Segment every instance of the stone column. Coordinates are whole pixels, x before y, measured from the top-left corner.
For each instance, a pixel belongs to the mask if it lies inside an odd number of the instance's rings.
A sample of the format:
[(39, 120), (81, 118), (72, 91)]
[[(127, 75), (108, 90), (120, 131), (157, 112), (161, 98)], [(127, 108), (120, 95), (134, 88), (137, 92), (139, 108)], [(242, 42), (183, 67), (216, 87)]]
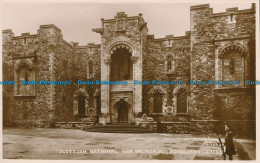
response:
[[(134, 89), (133, 90), (133, 112), (136, 114), (140, 112), (142, 112), (142, 85), (133, 85)], [(133, 65), (133, 80), (143, 81), (142, 80), (142, 63), (138, 56), (134, 55), (131, 58)], [(133, 53), (134, 54), (137, 52)]]
[[(101, 85), (101, 114), (99, 120), (101, 124), (106, 125), (108, 123), (110, 123), (109, 108), (109, 85)], [(105, 58), (101, 58), (101, 81), (105, 81), (109, 80), (110, 70), (111, 58), (109, 57)]]

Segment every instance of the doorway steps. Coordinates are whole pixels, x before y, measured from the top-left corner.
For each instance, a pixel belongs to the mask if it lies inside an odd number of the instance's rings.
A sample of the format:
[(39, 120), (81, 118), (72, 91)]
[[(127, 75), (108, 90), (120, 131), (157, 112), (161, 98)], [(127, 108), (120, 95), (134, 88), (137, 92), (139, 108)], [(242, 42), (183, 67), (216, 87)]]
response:
[(89, 132), (93, 132), (110, 133), (153, 133), (150, 130), (142, 127), (140, 127), (126, 123), (113, 123), (115, 124), (103, 125), (96, 125), (89, 128), (85, 130)]

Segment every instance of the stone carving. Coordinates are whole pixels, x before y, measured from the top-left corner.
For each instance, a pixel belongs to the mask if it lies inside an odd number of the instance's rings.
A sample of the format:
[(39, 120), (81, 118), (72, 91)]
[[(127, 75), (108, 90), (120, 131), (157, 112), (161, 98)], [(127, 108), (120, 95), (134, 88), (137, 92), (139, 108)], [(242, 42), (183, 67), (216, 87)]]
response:
[(240, 52), (240, 54), (244, 56), (245, 54), (246, 56), (247, 52), (246, 48), (242, 45), (238, 43), (235, 43), (231, 44), (226, 44), (225, 46), (221, 47), (222, 48), (218, 51), (220, 52), (219, 54), (219, 58), (223, 58), (224, 54), (229, 51), (231, 50), (235, 50), (239, 52)]
[(130, 58), (133, 64), (137, 63), (137, 62), (139, 58), (138, 56), (131, 56)]
[(230, 95), (230, 96), (227, 100), (227, 104), (232, 107), (236, 106), (238, 103), (238, 99), (234, 96), (236, 95)]
[(104, 28), (94, 28), (96, 29), (92, 29), (92, 31), (98, 33), (102, 35), (104, 32)]
[(110, 59), (112, 58), (106, 58), (104, 61), (105, 64), (108, 65), (110, 64), (112, 60)]
[(25, 66), (29, 68), (30, 71), (32, 71), (33, 67), (33, 65), (31, 61), (30, 62), (28, 58), (27, 60), (22, 60), (18, 61), (15, 65), (15, 71), (19, 72), (18, 71), (22, 68), (21, 67)]
[(121, 36), (119, 36), (115, 38), (109, 42), (110, 43), (105, 46), (107, 47), (105, 51), (109, 54), (109, 53), (113, 47), (114, 48), (116, 45), (120, 44), (129, 45), (127, 46), (126, 47), (126, 48), (130, 47), (129, 48), (133, 50), (131, 51), (136, 51), (137, 49), (137, 48), (133, 42), (128, 38)]

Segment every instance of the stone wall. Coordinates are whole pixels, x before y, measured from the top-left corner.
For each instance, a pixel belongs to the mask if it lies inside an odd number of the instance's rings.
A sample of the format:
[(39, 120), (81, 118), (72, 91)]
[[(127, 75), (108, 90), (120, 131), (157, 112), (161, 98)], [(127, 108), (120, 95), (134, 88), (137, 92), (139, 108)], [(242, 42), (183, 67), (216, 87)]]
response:
[[(50, 67), (52, 67), (53, 62), (49, 60), (53, 54), (51, 51), (51, 43), (47, 40), (55, 41), (51, 39), (56, 31), (57, 33), (57, 28), (53, 26), (48, 27), (44, 26), (41, 26), (40, 29), (36, 35), (31, 35), (27, 33), (21, 35), (23, 36), (9, 37), (11, 39), (6, 39), (7, 42), (3, 42), (3, 68), (5, 73), (3, 73), (3, 80), (15, 80), (14, 74), (16, 73), (14, 62), (15, 63), (19, 64), (23, 62), (29, 62), (32, 66), (33, 71), (35, 71), (35, 74), (30, 74), (35, 81), (44, 80), (52, 80), (51, 76)], [(47, 85), (40, 85), (32, 86), (35, 90), (35, 94), (19, 95), (20, 94), (15, 95), (14, 90), (18, 85), (18, 80), (15, 86), (11, 86), (3, 87), (3, 95), (5, 100), (3, 108), (5, 117), (4, 124), (12, 123), (17, 121), (24, 120), (39, 120), (49, 121), (53, 118), (52, 109), (53, 111), (52, 102), (53, 99), (51, 91), (52, 88)], [(13, 32), (9, 31), (7, 34), (5, 30), (2, 33), (8, 35)]]
[[(253, 67), (255, 63), (255, 52), (251, 52), (254, 48), (250, 42), (254, 42), (255, 38), (255, 9), (253, 4), (251, 9), (243, 10), (239, 10), (236, 8), (227, 9), (225, 13), (213, 13), (213, 10), (208, 5), (192, 6), (191, 11), (191, 80), (221, 80), (229, 78), (235, 80), (240, 79), (242, 84), (234, 89), (233, 86), (225, 86), (225, 87), (210, 85), (195, 85), (191, 86), (190, 110), (192, 119), (205, 120), (215, 119), (230, 120), (237, 119), (244, 120), (248, 119), (255, 120), (255, 91), (254, 87), (248, 86), (244, 84), (245, 80), (252, 79), (255, 71)], [(233, 56), (235, 61), (235, 73), (233, 74), (223, 70), (225, 67), (222, 63), (223, 58), (228, 50), (234, 50), (238, 51), (239, 55)], [(239, 75), (241, 72), (247, 75)], [(224, 74), (228, 78), (223, 78)], [(200, 127), (197, 124), (198, 131)]]
[[(102, 43), (101, 52), (101, 80), (104, 81), (111, 80), (111, 56), (116, 49), (121, 48), (126, 48), (131, 54), (131, 61), (133, 65), (133, 80), (142, 80), (142, 55), (143, 44), (145, 44), (146, 38), (147, 29), (146, 24), (142, 17), (142, 15), (129, 17), (124, 12), (120, 12), (112, 19), (101, 19), (102, 23), (101, 28), (93, 29), (93, 31), (101, 34), (101, 45)], [(110, 94), (113, 86), (107, 85), (102, 85), (101, 88), (101, 114), (102, 112), (100, 121), (103, 123), (109, 123), (112, 121), (107, 114), (112, 111), (114, 106), (111, 106), (112, 98), (113, 98)], [(132, 98), (134, 102), (133, 105), (130, 105), (132, 111), (137, 113), (142, 111), (142, 85), (132, 85), (130, 90), (128, 91), (132, 92), (132, 97), (126, 97), (127, 98)], [(119, 99), (124, 98), (126, 96), (120, 96)], [(126, 94), (130, 94), (127, 91)], [(116, 90), (113, 90), (114, 93)]]
[[(155, 40), (153, 35), (148, 35), (147, 38), (146, 51), (143, 57), (143, 80), (150, 81), (156, 80), (159, 81), (177, 81), (181, 80), (184, 81), (183, 85), (160, 85), (162, 86), (154, 85), (143, 85), (143, 112), (147, 114), (153, 113), (153, 107), (151, 103), (151, 98), (153, 95), (153, 90), (160, 89), (164, 92), (163, 112), (161, 113), (165, 114), (166, 107), (170, 106), (174, 108), (171, 112), (176, 112), (177, 108), (176, 103), (176, 91), (180, 88), (184, 88), (188, 91), (189, 87), (189, 83), (190, 67), (189, 68), (190, 60), (190, 33), (186, 31), (186, 36), (179, 37), (175, 37), (172, 35), (168, 35), (164, 38), (156, 39)], [(170, 57), (171, 66), (169, 68), (167, 61), (168, 57)]]
[[(83, 117), (94, 121), (94, 116), (100, 113), (100, 121), (104, 124), (117, 121), (118, 116), (114, 104), (123, 98), (130, 106), (129, 122), (133, 123), (145, 113), (156, 120), (167, 117), (167, 113), (179, 116), (191, 122), (190, 127), (190, 132), (213, 132), (217, 121), (241, 121), (241, 125), (247, 126), (250, 120), (255, 121), (255, 86), (246, 85), (245, 80), (255, 80), (255, 8), (253, 4), (251, 9), (241, 10), (231, 8), (222, 13), (216, 13), (207, 5), (191, 6), (190, 12), (191, 18), (190, 31), (185, 36), (175, 37), (171, 35), (156, 39), (153, 35), (148, 35), (147, 24), (140, 13), (138, 16), (127, 16), (124, 12), (120, 12), (112, 19), (101, 19), (101, 28), (92, 29), (101, 35), (101, 45), (90, 43), (84, 46), (80, 46), (76, 43), (69, 43), (64, 40), (60, 29), (53, 25), (42, 25), (36, 34), (24, 33), (20, 36), (14, 36), (11, 30), (3, 30), (3, 80), (18, 80), (19, 69), (24, 65), (29, 67), (30, 72), (29, 80), (46, 80), (71, 81), (71, 85), (41, 85), (29, 86), (30, 94), (20, 95), (18, 86), (8, 85), (3, 86), (3, 103), (4, 125), (10, 125), (15, 122), (27, 125), (27, 121), (32, 127), (37, 125), (44, 126), (51, 122), (81, 121)], [(133, 65), (133, 80), (184, 81), (183, 85), (134, 85), (131, 81), (127, 87), (115, 87), (108, 85), (78, 85), (78, 80), (87, 81), (103, 80), (102, 81), (110, 80), (111, 56), (117, 48), (126, 48), (131, 54), (131, 61)], [(241, 85), (233, 86), (207, 85), (190, 85), (189, 80), (201, 81), (217, 80), (241, 80)], [(178, 115), (177, 95), (181, 89), (186, 91), (187, 101), (187, 112)], [(154, 113), (153, 102), (156, 89), (162, 94), (162, 113)], [(85, 115), (78, 115), (78, 95), (83, 95), (85, 99)], [(187, 125), (180, 124), (168, 127), (169, 132), (178, 133), (179, 128), (185, 128), (186, 134)]]
[[(100, 45), (90, 44), (84, 47), (82, 45), (81, 47), (74, 43), (72, 45), (64, 40), (62, 38), (61, 30), (53, 25), (42, 25), (38, 31), (38, 33), (34, 35), (27, 33), (22, 34), (22, 36), (14, 36), (11, 30), (3, 30), (3, 81), (16, 81), (16, 85), (7, 85), (3, 87), (3, 100), (4, 126), (22, 124), (25, 126), (46, 126), (50, 125), (50, 122), (61, 121), (71, 121), (75, 120), (73, 111), (74, 104), (73, 97), (80, 88), (85, 88), (90, 96), (86, 96), (87, 103), (86, 110), (86, 117), (90, 112), (87, 110), (91, 108), (96, 110), (97, 102), (94, 97), (101, 93), (98, 93), (101, 86), (78, 86), (78, 80), (83, 80), (83, 81), (100, 79)], [(37, 81), (41, 80), (48, 81), (71, 81), (71, 84), (67, 85), (36, 85), (29, 86), (33, 90), (31, 94), (17, 94), (18, 81), (16, 75), (16, 67), (19, 67), (19, 64), (25, 62), (31, 64), (32, 69), (28, 79), (30, 81), (32, 80)], [(90, 60), (94, 63), (93, 70), (94, 74), (90, 78), (88, 71), (89, 71), (88, 64)], [(94, 47), (90, 53), (89, 51), (89, 46)]]

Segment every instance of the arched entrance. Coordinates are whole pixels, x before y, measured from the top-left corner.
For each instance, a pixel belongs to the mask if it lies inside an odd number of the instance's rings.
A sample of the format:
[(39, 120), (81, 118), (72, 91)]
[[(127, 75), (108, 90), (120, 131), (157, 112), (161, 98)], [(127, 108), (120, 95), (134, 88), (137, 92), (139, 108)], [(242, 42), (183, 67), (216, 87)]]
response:
[(127, 80), (132, 80), (133, 78), (133, 66), (132, 62), (130, 58), (131, 57), (131, 53), (126, 48), (120, 47), (121, 48), (117, 48), (113, 53), (111, 57), (112, 61), (111, 66), (111, 79), (112, 81)]
[(115, 104), (116, 109), (118, 112), (118, 122), (128, 122), (128, 114), (129, 104), (123, 100), (121, 100)]

